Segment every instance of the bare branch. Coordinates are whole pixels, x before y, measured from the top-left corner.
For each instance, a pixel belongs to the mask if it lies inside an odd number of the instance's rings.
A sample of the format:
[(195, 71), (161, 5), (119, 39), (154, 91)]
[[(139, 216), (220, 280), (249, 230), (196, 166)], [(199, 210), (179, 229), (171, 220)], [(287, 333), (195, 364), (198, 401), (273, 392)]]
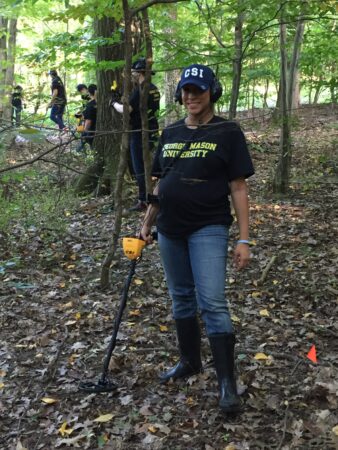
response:
[(190, 0), (151, 0), (139, 7), (131, 10), (131, 14), (132, 16), (137, 14), (142, 11), (156, 4), (166, 4), (182, 2), (184, 1), (185, 2)]
[(6, 167), (2, 169), (0, 169), (0, 173), (8, 172), (9, 171), (28, 165), (30, 165), (44, 157), (46, 155), (52, 152), (56, 149), (65, 146), (69, 145), (72, 141), (76, 140), (76, 138), (73, 138), (64, 143), (61, 143), (47, 150), (40, 154), (35, 157), (21, 163), (11, 165)]

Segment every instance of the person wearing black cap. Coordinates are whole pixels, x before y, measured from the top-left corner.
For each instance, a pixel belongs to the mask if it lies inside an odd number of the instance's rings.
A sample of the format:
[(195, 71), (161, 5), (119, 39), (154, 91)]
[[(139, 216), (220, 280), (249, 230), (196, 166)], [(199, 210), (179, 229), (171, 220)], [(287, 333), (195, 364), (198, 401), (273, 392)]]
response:
[(14, 92), (13, 92), (11, 97), (12, 113), (11, 117), (13, 125), (15, 123), (16, 126), (20, 126), (21, 117), (21, 113), (23, 108), (23, 88), (19, 85), (18, 85), (14, 88)]
[(60, 77), (58, 76), (57, 71), (52, 69), (48, 72), (52, 79), (51, 86), (51, 91), (52, 95), (51, 100), (47, 108), (51, 108), (50, 119), (58, 125), (60, 131), (65, 131), (66, 128), (63, 121), (63, 116), (65, 108), (67, 101), (65, 88), (63, 83)]
[(87, 104), (91, 99), (89, 94), (87, 85), (83, 84), (78, 84), (76, 90), (77, 88), (77, 92), (81, 95), (82, 103), (82, 109), (84, 110)]
[(94, 84), (90, 84), (88, 87), (88, 93), (90, 100), (87, 104), (85, 110), (83, 111), (84, 125), (84, 130), (82, 134), (82, 138), (83, 142), (88, 143), (92, 149), (95, 133), (96, 127), (97, 109), (96, 94), (97, 90), (97, 86)]
[[(129, 98), (130, 112), (130, 123), (132, 131), (130, 135), (130, 152), (133, 169), (135, 174), (138, 186), (138, 200), (135, 206), (131, 207), (129, 211), (142, 211), (147, 208), (146, 199), (146, 186), (144, 172), (143, 150), (142, 143), (142, 125), (140, 109), (140, 90), (145, 80), (146, 62), (145, 58), (141, 58), (132, 64), (132, 76), (135, 86)], [(149, 143), (149, 151), (153, 151), (158, 134), (158, 128), (157, 113), (159, 109), (160, 99), (160, 94), (158, 88), (151, 82), (148, 97), (148, 103), (147, 107), (148, 113)], [(123, 106), (119, 101), (113, 100), (112, 105), (117, 112), (123, 113)]]
[(245, 179), (253, 174), (254, 170), (243, 133), (238, 125), (214, 114), (214, 103), (222, 96), (222, 88), (214, 73), (208, 66), (194, 64), (184, 69), (176, 91), (176, 100), (185, 106), (188, 114), (185, 118), (166, 128), (162, 133), (151, 173), (160, 180), (154, 191), (153, 203), (148, 206), (140, 236), (148, 243), (152, 243), (151, 228), (156, 220), (160, 251), (173, 308), (180, 353), (180, 360), (174, 367), (160, 375), (161, 382), (187, 377), (202, 370), (199, 321), (197, 315), (199, 310), (204, 321), (212, 352), (220, 390), (219, 406), (224, 413), (239, 412), (240, 405), (234, 372), (234, 357), (235, 335), (225, 296), (225, 284), (229, 227), (233, 221), (229, 199), (231, 195), (240, 235), (234, 250), (234, 260), (237, 270), (247, 266), (250, 257), (249, 242), (249, 214), (247, 188)]

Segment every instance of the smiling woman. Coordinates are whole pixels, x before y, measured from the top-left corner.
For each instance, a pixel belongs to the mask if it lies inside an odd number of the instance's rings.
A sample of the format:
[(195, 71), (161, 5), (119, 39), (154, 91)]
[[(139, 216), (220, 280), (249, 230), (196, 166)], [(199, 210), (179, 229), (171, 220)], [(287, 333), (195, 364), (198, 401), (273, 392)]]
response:
[(230, 209), (229, 194), (232, 198), (239, 228), (239, 239), (234, 253), (237, 270), (244, 268), (249, 260), (249, 227), (247, 190), (245, 179), (254, 173), (252, 164), (243, 134), (238, 125), (214, 115), (214, 104), (222, 95), (222, 88), (210, 67), (195, 64), (183, 70), (175, 97), (187, 109), (187, 117), (170, 126), (163, 131), (158, 149), (154, 159), (152, 175), (160, 179), (154, 194), (158, 195), (158, 202), (149, 206), (142, 227), (141, 236), (147, 243), (151, 242), (151, 227), (157, 217), (158, 240), (170, 295), (172, 302), (181, 359), (174, 367), (159, 376), (162, 384), (170, 380), (187, 377), (202, 371), (199, 322), (197, 316), (199, 310), (205, 324), (213, 356), (220, 389), (220, 408), (226, 413), (238, 411), (240, 406), (234, 373), (234, 354), (235, 336), (224, 292), (229, 228), (233, 220)]

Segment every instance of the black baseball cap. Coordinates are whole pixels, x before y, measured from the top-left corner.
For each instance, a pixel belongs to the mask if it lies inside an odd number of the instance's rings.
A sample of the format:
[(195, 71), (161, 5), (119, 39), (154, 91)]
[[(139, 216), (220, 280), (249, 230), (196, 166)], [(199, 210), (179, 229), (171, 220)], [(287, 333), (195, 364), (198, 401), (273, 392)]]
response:
[(185, 68), (184, 67), (181, 77), (179, 87), (182, 88), (186, 85), (191, 84), (196, 86), (203, 91), (207, 91), (211, 87), (214, 82), (215, 76), (214, 72), (207, 66), (199, 64), (193, 64)]

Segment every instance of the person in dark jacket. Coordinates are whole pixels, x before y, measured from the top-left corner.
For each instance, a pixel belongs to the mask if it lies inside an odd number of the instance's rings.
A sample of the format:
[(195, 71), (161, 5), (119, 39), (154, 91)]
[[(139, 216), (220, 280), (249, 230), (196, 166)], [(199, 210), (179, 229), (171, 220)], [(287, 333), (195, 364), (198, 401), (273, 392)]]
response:
[(159, 376), (162, 383), (190, 376), (201, 371), (199, 311), (204, 322), (209, 340), (219, 385), (220, 396), (219, 405), (223, 413), (239, 412), (240, 404), (234, 372), (234, 357), (235, 335), (225, 295), (225, 287), (229, 230), (233, 221), (229, 196), (232, 200), (238, 225), (238, 239), (234, 251), (234, 262), (238, 270), (247, 266), (250, 257), (249, 242), (249, 211), (246, 178), (254, 174), (254, 170), (243, 133), (237, 124), (215, 115), (213, 106), (221, 96), (222, 88), (214, 73), (208, 66), (194, 64), (184, 69), (176, 91), (176, 99), (185, 106), (188, 114), (185, 118), (167, 127), (162, 133), (153, 164), (152, 175), (158, 178), (159, 182), (153, 193), (159, 198), (148, 207), (140, 236), (148, 243), (152, 242), (151, 227), (156, 221), (159, 245), (175, 321), (181, 360), (174, 366)]
[[(130, 135), (130, 152), (133, 169), (135, 174), (138, 186), (138, 201), (129, 211), (142, 211), (147, 208), (146, 199), (146, 187), (144, 171), (143, 151), (142, 140), (142, 125), (140, 109), (140, 91), (145, 80), (146, 62), (145, 58), (141, 58), (132, 64), (132, 77), (135, 84), (129, 99), (130, 111), (130, 125), (132, 131)], [(154, 149), (158, 134), (158, 128), (157, 113), (159, 109), (160, 101), (160, 94), (158, 88), (151, 82), (148, 97), (148, 118), (149, 138), (149, 150), (152, 151)], [(123, 113), (123, 105), (118, 101), (112, 101), (112, 105), (117, 112)]]
[(90, 84), (88, 87), (88, 94), (90, 99), (87, 104), (83, 112), (84, 126), (84, 130), (82, 134), (82, 139), (84, 142), (89, 144), (92, 149), (95, 136), (97, 113), (97, 105), (96, 98), (97, 86), (94, 84)]
[(17, 85), (14, 89), (14, 90), (11, 97), (12, 113), (11, 117), (13, 125), (15, 123), (16, 126), (20, 126), (21, 118), (21, 114), (23, 107), (23, 88), (19, 85)]

